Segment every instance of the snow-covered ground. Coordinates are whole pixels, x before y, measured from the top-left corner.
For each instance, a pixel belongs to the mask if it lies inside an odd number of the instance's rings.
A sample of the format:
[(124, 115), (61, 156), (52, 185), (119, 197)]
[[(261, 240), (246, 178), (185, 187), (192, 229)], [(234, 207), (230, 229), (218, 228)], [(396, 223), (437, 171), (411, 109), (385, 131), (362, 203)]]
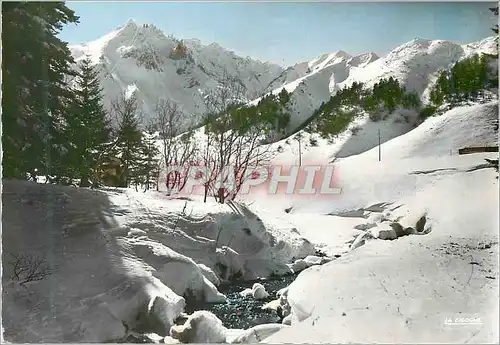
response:
[[(289, 287), (284, 300), (291, 311), (290, 326), (269, 325), (243, 331), (225, 329), (209, 315), (195, 314), (189, 322), (171, 333), (197, 342), (217, 339), (238, 342), (262, 340), (267, 343), (398, 342), (498, 342), (498, 174), (483, 159), (499, 157), (493, 153), (458, 155), (457, 150), (465, 146), (498, 145), (498, 130), (494, 128), (498, 115), (498, 100), (487, 104), (456, 108), (440, 116), (431, 118), (415, 129), (382, 144), (382, 162), (378, 161), (378, 148), (335, 160), (336, 183), (342, 188), (342, 194), (328, 197), (249, 195), (233, 206), (202, 202), (198, 196), (176, 199), (154, 191), (143, 193), (128, 189), (89, 190), (16, 181), (3, 181), (2, 277), (3, 291), (2, 319), (5, 339), (12, 342), (104, 341), (122, 339), (133, 331), (169, 335), (174, 321), (183, 312), (188, 295), (221, 303), (225, 298), (216, 287), (222, 279), (237, 276), (250, 279), (289, 272), (292, 261), (312, 255), (319, 249), (334, 259), (330, 263), (305, 269)], [(315, 145), (303, 145), (303, 163), (327, 164), (337, 155), (349, 136), (332, 144), (320, 139)], [(15, 262), (40, 261), (38, 256), (45, 256), (49, 274), (44, 279), (23, 284), (14, 278)], [(382, 239), (381, 232), (390, 233), (387, 220), (412, 228), (423, 215), (426, 219), (424, 232), (401, 237), (391, 241)], [(275, 158), (275, 164), (295, 164), (297, 157), (293, 147), (297, 141), (273, 143), (287, 147)], [(195, 329), (189, 334), (189, 323), (205, 325), (218, 324), (216, 333)]]
[(457, 150), (465, 146), (498, 145), (498, 131), (494, 129), (494, 120), (498, 118), (498, 101), (490, 104), (455, 109), (439, 117), (432, 118), (416, 129), (382, 145), (383, 159), (378, 163), (376, 149), (335, 161), (343, 194), (326, 201), (298, 199), (292, 202), (293, 210), (289, 217), (308, 236), (315, 242), (323, 242), (326, 248), (337, 250), (354, 231), (352, 227), (363, 225), (367, 228), (379, 225), (384, 218), (414, 227), (419, 217), (425, 215), (428, 234), (423, 236), (411, 235), (391, 241), (376, 239), (367, 240), (362, 246), (325, 265), (312, 267), (301, 273), (289, 288), (287, 298), (292, 310), (292, 325), (265, 339), (265, 343), (347, 343), (404, 343), (417, 342), (459, 343), (470, 342), (477, 343), (498, 341), (498, 181), (494, 169), (486, 168), (484, 158), (497, 158), (498, 154), (457, 155)]
[[(393, 139), (381, 145), (381, 162), (378, 161), (378, 146), (363, 153), (335, 160), (335, 179), (343, 190), (343, 194), (333, 196), (330, 204), (324, 202), (324, 197), (317, 201), (303, 196), (294, 204), (294, 209), (319, 211), (318, 207), (324, 207), (323, 213), (348, 211), (371, 204), (390, 201), (404, 195), (413, 193), (415, 186), (433, 182), (439, 174), (453, 174), (454, 170), (466, 170), (477, 164), (485, 163), (476, 155), (458, 156), (458, 149), (468, 146), (495, 146), (498, 142), (496, 124), (498, 120), (498, 100), (486, 104), (456, 108), (440, 116), (430, 118), (414, 130)], [(339, 148), (334, 146), (313, 148), (302, 161), (314, 161), (318, 164), (330, 162), (337, 154)], [(314, 159), (315, 152), (321, 152), (321, 156)], [(366, 185), (358, 181), (368, 181)]]
[[(243, 205), (235, 204), (234, 208), (209, 202), (168, 199), (164, 194), (155, 192), (142, 193), (127, 189), (115, 189), (98, 191), (21, 181), (3, 181), (3, 278), (3, 322), (5, 340), (16, 342), (94, 342), (119, 340), (134, 332), (168, 335), (175, 319), (183, 312), (186, 302), (183, 297), (193, 297), (210, 302), (225, 302), (225, 296), (217, 291), (216, 285), (222, 280), (238, 276), (244, 279), (252, 279), (291, 272), (288, 263), (315, 253), (314, 246), (297, 232), (289, 232), (287, 228), (269, 226)], [(30, 282), (30, 272), (42, 276)]]
[[(344, 342), (408, 343), (413, 342), (461, 343), (467, 342), (482, 343), (498, 341), (498, 183), (493, 169), (483, 170), (434, 173), (427, 183), (415, 183), (413, 192), (407, 191), (401, 198), (387, 199), (403, 206), (389, 214), (390, 218), (426, 215), (431, 232), (423, 236), (409, 236), (392, 241), (368, 240), (365, 245), (324, 266), (311, 268), (302, 273), (289, 288), (288, 300), (297, 319), (291, 326), (264, 341), (270, 343), (293, 342), (329, 343)], [(478, 154), (470, 160), (469, 167), (481, 164), (484, 155)], [(324, 242), (337, 241), (332, 229), (330, 239), (325, 236)], [(453, 324), (445, 324), (448, 318)], [(468, 325), (463, 322), (478, 322)]]

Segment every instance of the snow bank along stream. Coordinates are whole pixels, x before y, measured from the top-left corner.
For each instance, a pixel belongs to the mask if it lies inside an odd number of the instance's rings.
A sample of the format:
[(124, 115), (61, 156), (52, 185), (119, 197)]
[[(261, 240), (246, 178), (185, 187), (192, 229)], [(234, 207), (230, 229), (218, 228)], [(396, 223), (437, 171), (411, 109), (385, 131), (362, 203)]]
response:
[[(3, 259), (4, 264), (3, 285), (4, 337), (12, 341), (98, 341), (126, 341), (143, 339), (145, 334), (155, 334), (163, 338), (171, 333), (171, 327), (178, 323), (183, 313), (197, 305), (194, 301), (201, 301), (224, 320), (224, 326), (232, 327), (229, 314), (224, 310), (242, 302), (236, 309), (240, 309), (246, 321), (239, 326), (245, 327), (270, 321), (278, 321), (270, 313), (256, 311), (267, 299), (258, 296), (259, 302), (235, 298), (239, 289), (247, 286), (245, 282), (263, 278), (289, 277), (262, 282), (272, 292), (289, 284), (294, 272), (293, 261), (316, 254), (315, 246), (296, 231), (268, 225), (243, 204), (220, 205), (182, 200), (168, 200), (160, 193), (143, 193), (120, 189), (98, 191), (20, 181), (4, 181), (3, 190)], [(45, 275), (39, 279), (24, 282), (17, 269), (19, 263), (27, 263), (39, 259)], [(18, 325), (29, 325), (22, 333)], [(238, 280), (238, 285), (227, 284)]]
[[(355, 251), (370, 241), (386, 242), (409, 236), (431, 234), (433, 229), (426, 214), (415, 207), (411, 212), (397, 204), (381, 203), (350, 212), (322, 217), (322, 221), (332, 218), (338, 225), (340, 218), (352, 221), (351, 226), (333, 234), (342, 245), (337, 248), (325, 247), (326, 258), (296, 230), (264, 221), (243, 204), (210, 205), (182, 200), (158, 200), (158, 193), (139, 194), (128, 190), (95, 191), (17, 181), (4, 181), (4, 227), (3, 240), (4, 282), (4, 336), (10, 340), (33, 341), (43, 335), (43, 340), (145, 342), (223, 342), (240, 343), (261, 341), (281, 330), (309, 318), (312, 312), (302, 299), (296, 299), (305, 277), (315, 273), (319, 266), (330, 267), (330, 261), (341, 254), (331, 254), (343, 246), (341, 260), (351, 263)], [(49, 270), (43, 279), (24, 282), (16, 278), (15, 267), (9, 260), (24, 253), (34, 256), (45, 256)], [(46, 213), (52, 210), (54, 216), (47, 221)]]

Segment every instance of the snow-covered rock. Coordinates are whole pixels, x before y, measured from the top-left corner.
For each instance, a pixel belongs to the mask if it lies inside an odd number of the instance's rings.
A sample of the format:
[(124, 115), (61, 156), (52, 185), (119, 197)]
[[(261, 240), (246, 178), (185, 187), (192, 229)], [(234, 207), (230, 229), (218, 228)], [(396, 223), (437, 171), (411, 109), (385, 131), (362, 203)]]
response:
[(220, 281), (215, 272), (207, 266), (203, 264), (197, 264), (200, 269), (207, 280), (208, 279), (213, 285), (218, 286), (220, 283)]
[(162, 244), (154, 241), (125, 238), (121, 240), (128, 245), (135, 254), (154, 269), (152, 274), (166, 284), (177, 294), (181, 296), (188, 294), (193, 295), (199, 299), (209, 302), (223, 302), (226, 300), (224, 295), (218, 292), (214, 284), (204, 276), (203, 272), (197, 264), (191, 259), (183, 255), (179, 254)]
[(292, 324), (293, 320), (293, 314), (291, 314), (287, 315), (283, 320), (282, 323), (283, 325), (287, 325), (290, 326)]
[(376, 224), (380, 223), (385, 220), (383, 214), (379, 212), (375, 212), (371, 213), (367, 220), (367, 223), (372, 224)]
[(279, 298), (275, 300), (273, 300), (265, 304), (260, 308), (264, 310), (268, 310), (277, 311), (279, 306), (280, 308), (281, 306), (281, 302)]
[(287, 291), (288, 287), (284, 287), (286, 288), (283, 288), (277, 291), (276, 294), (279, 297), (283, 295)]
[(408, 215), (404, 216), (400, 219), (399, 219), (397, 223), (398, 223), (405, 229), (411, 228), (411, 232), (416, 232), (420, 233), (425, 231), (426, 227), (425, 224), (426, 226), (427, 221), (426, 214), (422, 212), (417, 212), (413, 211)]
[(366, 243), (366, 240), (370, 238), (370, 233), (368, 232), (361, 232), (360, 234), (356, 236), (350, 247), (351, 250), (353, 250), (358, 248), (362, 246)]
[(391, 222), (387, 221), (380, 223), (377, 227), (376, 227), (370, 230), (374, 237), (383, 240), (393, 240), (398, 238), (398, 236)]
[(244, 289), (243, 291), (239, 292), (240, 296), (244, 297), (245, 298), (254, 296), (253, 295), (253, 289), (249, 288)]
[(323, 260), (323, 258), (321, 257), (315, 256), (309, 255), (311, 256), (308, 256), (303, 259), (305, 263), (309, 266), (315, 265), (319, 265), (322, 264)]
[(181, 342), (177, 339), (173, 338), (172, 336), (168, 335), (163, 338), (163, 343), (168, 344), (180, 344)]
[(197, 311), (190, 315), (183, 325), (175, 325), (171, 327), (170, 332), (171, 336), (183, 343), (222, 343), (226, 341), (226, 328), (223, 326), (222, 321), (213, 314), (207, 311)]
[(366, 222), (364, 223), (359, 224), (353, 227), (355, 228), (353, 229), (365, 231), (377, 226), (378, 225), (374, 223), (370, 223)]
[(269, 297), (269, 293), (268, 293), (263, 285), (259, 283), (254, 283), (254, 284), (252, 287), (252, 294), (253, 298), (258, 299), (265, 299)]
[(309, 267), (308, 263), (307, 263), (302, 259), (298, 259), (290, 266), (294, 273), (296, 273), (300, 272), (305, 269)]
[(217, 266), (221, 268), (220, 270), (221, 278), (225, 280), (228, 280), (236, 275), (244, 276), (245, 270), (243, 266), (242, 260), (238, 252), (231, 248), (226, 246), (224, 246), (216, 249)]

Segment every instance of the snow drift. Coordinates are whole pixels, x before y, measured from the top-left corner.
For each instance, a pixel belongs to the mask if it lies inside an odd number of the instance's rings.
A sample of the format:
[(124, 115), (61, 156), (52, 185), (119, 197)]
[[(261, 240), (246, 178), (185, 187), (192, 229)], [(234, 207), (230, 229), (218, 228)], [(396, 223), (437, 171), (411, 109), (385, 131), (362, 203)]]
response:
[[(2, 319), (6, 340), (16, 342), (78, 342), (83, 341), (94, 342), (119, 339), (130, 329), (150, 325), (160, 332), (168, 330), (177, 316), (184, 309), (184, 299), (176, 294), (168, 287), (145, 270), (143, 262), (132, 255), (131, 250), (116, 237), (120, 229), (110, 216), (111, 205), (105, 195), (74, 188), (51, 186), (19, 181), (3, 181), (3, 229), (2, 233), (3, 293)], [(21, 287), (22, 280), (15, 279), (16, 272), (23, 278), (26, 274), (16, 266), (16, 259), (28, 255), (45, 258), (46, 262), (39, 270), (48, 274), (44, 279), (28, 282)]]

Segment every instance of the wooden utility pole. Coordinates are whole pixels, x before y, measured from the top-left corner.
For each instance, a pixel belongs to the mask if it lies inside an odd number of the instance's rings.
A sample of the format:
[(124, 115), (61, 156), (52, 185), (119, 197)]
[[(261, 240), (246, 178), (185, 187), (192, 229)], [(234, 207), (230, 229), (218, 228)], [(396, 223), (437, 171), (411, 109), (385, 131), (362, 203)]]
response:
[(294, 138), (298, 143), (298, 147), (299, 153), (298, 151), (299, 157), (299, 166), (301, 166), (301, 154), (302, 156), (301, 147), (301, 142), (303, 138), (302, 134), (299, 132)]
[(378, 133), (378, 160), (381, 161), (381, 133), (379, 128)]

